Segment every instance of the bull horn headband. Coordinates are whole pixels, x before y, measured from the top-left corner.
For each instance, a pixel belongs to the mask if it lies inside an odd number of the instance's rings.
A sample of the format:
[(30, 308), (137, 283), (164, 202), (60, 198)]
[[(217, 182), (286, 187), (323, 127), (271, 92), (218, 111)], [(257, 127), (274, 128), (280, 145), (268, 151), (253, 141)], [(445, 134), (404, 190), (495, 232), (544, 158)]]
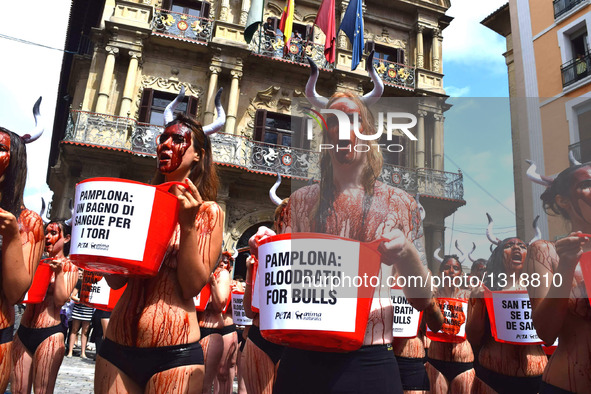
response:
[(476, 248), (476, 246), (474, 242), (473, 241), (473, 245), (471, 250), (468, 255), (469, 260), (473, 263), (476, 262), (477, 259), (474, 259), (472, 256), (472, 255), (474, 252)]
[(435, 250), (433, 256), (436, 262), (437, 261), (440, 265), (443, 261), (443, 258), (439, 255), (442, 248), (442, 244), (440, 243), (439, 242), (439, 247)]
[(539, 174), (537, 171), (537, 167), (535, 163), (531, 160), (525, 160), (530, 166), (526, 173), (527, 177), (533, 182), (541, 185), (546, 187), (550, 187), (554, 179), (545, 175)]
[[(374, 51), (372, 51), (366, 60), (366, 70), (370, 76), (374, 85), (373, 90), (362, 97), (361, 100), (366, 106), (370, 106), (378, 101), (384, 92), (384, 85), (373, 65), (373, 61)], [(311, 69), (310, 76), (306, 85), (305, 94), (312, 105), (322, 108), (326, 108), (329, 100), (325, 97), (318, 94), (316, 90), (316, 85), (319, 75), (319, 71), (317, 66), (311, 58), (307, 57)]]
[(278, 206), (282, 203), (282, 199), (277, 196), (276, 192), (281, 183), (281, 176), (278, 172), (277, 175), (277, 180), (274, 185), (273, 185), (269, 191), (269, 196), (273, 203)]
[(45, 218), (46, 206), (45, 200), (42, 196), (41, 199), (42, 205), (39, 214), (42, 220), (44, 225), (47, 225), (49, 222), (48, 218), (46, 216)]
[(420, 193), (417, 193), (415, 197), (415, 198), (420, 215), (421, 221), (425, 221), (424, 220), (426, 216), (426, 212), (424, 208), (420, 202)]
[(486, 215), (488, 219), (488, 225), (486, 230), (486, 234), (488, 239), (492, 244), (497, 245), (502, 241), (496, 237), (493, 233), (493, 227), (494, 223), (492, 218), (487, 212)]
[(529, 243), (530, 245), (539, 240), (543, 238), (542, 237), (541, 231), (538, 225), (538, 220), (539, 222), (540, 215), (537, 215), (533, 222), (533, 227), (535, 231), (535, 235), (534, 236), (530, 241)]
[(39, 98), (34, 105), (33, 109), (33, 113), (35, 121), (35, 129), (30, 133), (24, 134), (21, 138), (25, 144), (27, 144), (36, 141), (43, 133), (44, 129), (42, 125), (42, 119), (40, 113), (40, 105), (43, 97), (39, 97)]
[[(224, 88), (220, 88), (217, 93), (215, 99), (215, 104), (218, 115), (217, 119), (209, 125), (203, 126), (203, 130), (204, 134), (208, 136), (217, 132), (222, 129), (225, 123), (226, 119), (226, 115), (224, 110), (221, 104), (221, 94)], [(182, 84), (180, 91), (176, 98), (171, 102), (168, 105), (165, 109), (164, 114), (164, 121), (166, 126), (167, 126), (174, 121), (174, 111), (180, 102), (184, 99), (185, 93), (185, 88)]]
[(577, 160), (574, 156), (572, 149), (570, 152), (569, 150), (569, 161), (571, 166), (575, 166), (583, 164)]

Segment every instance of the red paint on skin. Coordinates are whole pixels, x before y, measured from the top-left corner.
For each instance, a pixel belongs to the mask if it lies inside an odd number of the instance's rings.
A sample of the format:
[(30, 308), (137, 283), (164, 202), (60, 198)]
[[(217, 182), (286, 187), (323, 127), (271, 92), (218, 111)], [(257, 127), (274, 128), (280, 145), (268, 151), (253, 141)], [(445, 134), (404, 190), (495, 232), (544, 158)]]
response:
[(456, 259), (452, 258), (445, 262), (441, 267), (441, 274), (444, 276), (448, 276), (454, 278), (462, 275), (462, 269), (461, 265)]
[(182, 123), (178, 123), (168, 126), (158, 139), (159, 143), (157, 148), (158, 166), (159, 171), (163, 173), (169, 173), (175, 171), (181, 164), (183, 156), (191, 144), (191, 132), (188, 126)]
[(45, 251), (50, 254), (51, 254), (56, 244), (62, 237), (61, 229), (58, 223), (51, 223), (46, 227), (45, 246)]
[(10, 136), (6, 133), (0, 132), (0, 175), (4, 174), (9, 165), (10, 161), (10, 146), (11, 148), (10, 140)]

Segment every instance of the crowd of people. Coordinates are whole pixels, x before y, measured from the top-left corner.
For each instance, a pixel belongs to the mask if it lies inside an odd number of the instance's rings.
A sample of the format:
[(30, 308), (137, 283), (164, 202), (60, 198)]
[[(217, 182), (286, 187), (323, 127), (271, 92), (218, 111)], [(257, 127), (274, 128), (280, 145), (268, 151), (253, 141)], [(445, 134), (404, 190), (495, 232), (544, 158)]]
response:
[[(111, 274), (104, 277), (113, 290), (126, 287), (112, 312), (98, 313), (101, 342), (97, 348), (94, 387), (96, 393), (125, 392), (152, 392), (231, 393), (236, 375), (239, 393), (389, 393), (410, 392), (455, 393), (546, 393), (589, 392), (591, 388), (591, 311), (579, 263), (582, 254), (591, 250), (591, 165), (575, 163), (554, 178), (535, 174), (531, 178), (547, 186), (541, 198), (545, 209), (570, 221), (572, 233), (554, 242), (539, 240), (527, 244), (515, 236), (501, 241), (488, 232), (495, 249), (487, 260), (475, 260), (471, 274), (477, 277), (477, 286), (459, 287), (444, 281), (434, 290), (429, 285), (431, 275), (451, 278), (463, 275), (463, 256), (444, 255), (435, 274), (427, 270), (420, 206), (408, 193), (378, 181), (383, 158), (377, 149), (361, 152), (344, 149), (326, 152), (321, 159), (321, 179), (282, 200), (272, 193), (276, 208), (273, 228), (261, 227), (251, 239), (245, 282), (231, 276), (235, 255), (222, 251), (224, 213), (216, 201), (218, 182), (209, 135), (222, 128), (225, 116), (217, 95), (218, 119), (208, 126), (173, 112), (179, 97), (165, 110), (165, 130), (158, 139), (157, 170), (152, 183), (172, 182), (169, 191), (177, 197), (179, 206), (178, 221), (159, 271), (151, 278)], [(87, 327), (93, 312), (80, 302), (80, 272), (68, 257), (71, 227), (60, 219), (44, 225), (40, 216), (24, 207), (23, 194), (26, 172), (26, 144), (39, 136), (39, 130), (23, 137), (3, 128), (0, 133), (0, 233), (2, 240), (0, 303), (0, 391), (5, 391), (10, 379), (12, 392), (52, 392), (66, 350), (64, 328), (60, 314), (63, 304), (75, 300), (67, 355), (71, 357), (77, 331), (82, 328), (81, 357), (85, 357)], [(253, 288), (258, 250), (269, 236), (301, 232), (328, 234), (363, 242), (379, 241), (379, 278), (417, 277), (425, 280), (401, 288), (409, 305), (423, 313), (414, 336), (402, 337), (393, 334), (395, 320), (389, 286), (375, 286), (360, 347), (351, 351), (280, 345), (265, 338), (260, 312), (255, 312)], [(530, 315), (540, 341), (522, 343), (499, 340), (487, 295), (524, 294), (531, 305), (520, 309)], [(311, 62), (312, 74), (305, 93), (313, 105), (358, 116), (360, 133), (375, 135), (375, 124), (369, 108), (380, 98), (384, 87), (372, 67), (368, 67), (375, 88), (364, 97), (340, 92), (327, 99), (316, 94), (317, 67)], [(40, 260), (51, 267), (52, 279), (43, 302), (28, 304), (13, 339), (14, 306), (24, 298)], [(358, 138), (352, 128), (344, 142), (334, 119), (328, 119), (323, 141), (334, 146), (353, 146)], [(244, 293), (243, 308), (253, 324), (238, 328), (232, 319), (231, 292)], [(560, 274), (563, 280), (525, 284), (499, 279), (524, 274)], [(206, 308), (197, 313), (195, 299), (207, 286), (210, 294)]]

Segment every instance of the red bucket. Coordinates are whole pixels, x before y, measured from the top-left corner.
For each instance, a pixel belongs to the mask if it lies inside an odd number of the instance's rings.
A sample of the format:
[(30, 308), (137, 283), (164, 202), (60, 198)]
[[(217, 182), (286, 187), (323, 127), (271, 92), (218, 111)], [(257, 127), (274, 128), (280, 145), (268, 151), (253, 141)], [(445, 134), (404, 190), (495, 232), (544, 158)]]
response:
[(588, 298), (591, 303), (591, 251), (582, 254), (579, 263), (583, 277)]
[(70, 258), (77, 266), (93, 271), (123, 274), (133, 276), (154, 276), (158, 272), (176, 226), (179, 208), (177, 197), (167, 191), (174, 184), (184, 184), (172, 182), (154, 186), (132, 181), (114, 178), (93, 178), (80, 182), (76, 187), (76, 197), (73, 217)]
[(194, 298), (195, 307), (198, 312), (204, 312), (209, 302), (210, 297), (211, 293), (211, 288), (209, 283), (204, 286), (199, 294), (195, 297)]
[(526, 290), (520, 291), (491, 291), (485, 287), (485, 301), (491, 327), (491, 332), (494, 339), (498, 342), (521, 345), (543, 344), (539, 337), (533, 325), (530, 299)]
[(260, 281), (257, 281), (258, 271), (258, 259), (253, 256), (254, 258), (251, 289), (252, 289), (251, 304), (251, 310), (255, 313), (259, 313), (259, 285)]
[(111, 289), (106, 280), (101, 273), (94, 272), (85, 270), (83, 274), (82, 285), (80, 295), (80, 302), (91, 307), (109, 312), (113, 310), (119, 299), (123, 293), (127, 285), (117, 290)]
[(36, 303), (40, 303), (44, 301), (53, 273), (50, 266), (47, 262), (53, 259), (44, 259), (40, 261), (40, 262), (35, 272), (31, 286), (23, 299), (22, 303), (28, 303), (32, 304)]
[(431, 331), (427, 325), (426, 337), (439, 342), (456, 343), (460, 343), (466, 340), (466, 334), (465, 330), (467, 317), (468, 301), (464, 299), (448, 298), (438, 298), (437, 302), (444, 316), (444, 323), (441, 329), (437, 332)]
[(311, 284), (319, 275), (330, 280), (340, 277), (344, 284), (349, 282), (343, 278), (370, 277), (377, 276), (381, 262), (381, 255), (377, 250), (382, 240), (366, 243), (330, 235), (311, 233), (293, 233), (273, 236), (262, 240), (258, 248), (259, 264), (258, 270), (260, 326), (262, 335), (268, 340), (279, 344), (307, 350), (339, 352), (349, 352), (360, 348), (363, 343), (370, 309), (375, 289), (370, 286), (333, 288), (329, 285), (321, 289)]

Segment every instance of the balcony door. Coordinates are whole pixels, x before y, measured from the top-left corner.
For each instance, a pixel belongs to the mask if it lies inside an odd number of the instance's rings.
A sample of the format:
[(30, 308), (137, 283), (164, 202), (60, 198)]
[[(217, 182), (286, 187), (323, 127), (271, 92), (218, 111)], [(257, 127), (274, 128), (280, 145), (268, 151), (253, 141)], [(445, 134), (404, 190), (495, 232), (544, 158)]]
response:
[(210, 3), (206, 1), (188, 0), (163, 0), (163, 8), (167, 9), (171, 11), (189, 15), (197, 17), (209, 18), (210, 10)]
[[(142, 123), (147, 123), (158, 126), (164, 126), (164, 110), (169, 103), (176, 98), (176, 94), (172, 93), (155, 90), (146, 87), (143, 92), (141, 101), (138, 121)], [(180, 113), (190, 116), (197, 117), (198, 100), (196, 97), (190, 96), (185, 96), (184, 100), (180, 103), (175, 110), (175, 114)]]

